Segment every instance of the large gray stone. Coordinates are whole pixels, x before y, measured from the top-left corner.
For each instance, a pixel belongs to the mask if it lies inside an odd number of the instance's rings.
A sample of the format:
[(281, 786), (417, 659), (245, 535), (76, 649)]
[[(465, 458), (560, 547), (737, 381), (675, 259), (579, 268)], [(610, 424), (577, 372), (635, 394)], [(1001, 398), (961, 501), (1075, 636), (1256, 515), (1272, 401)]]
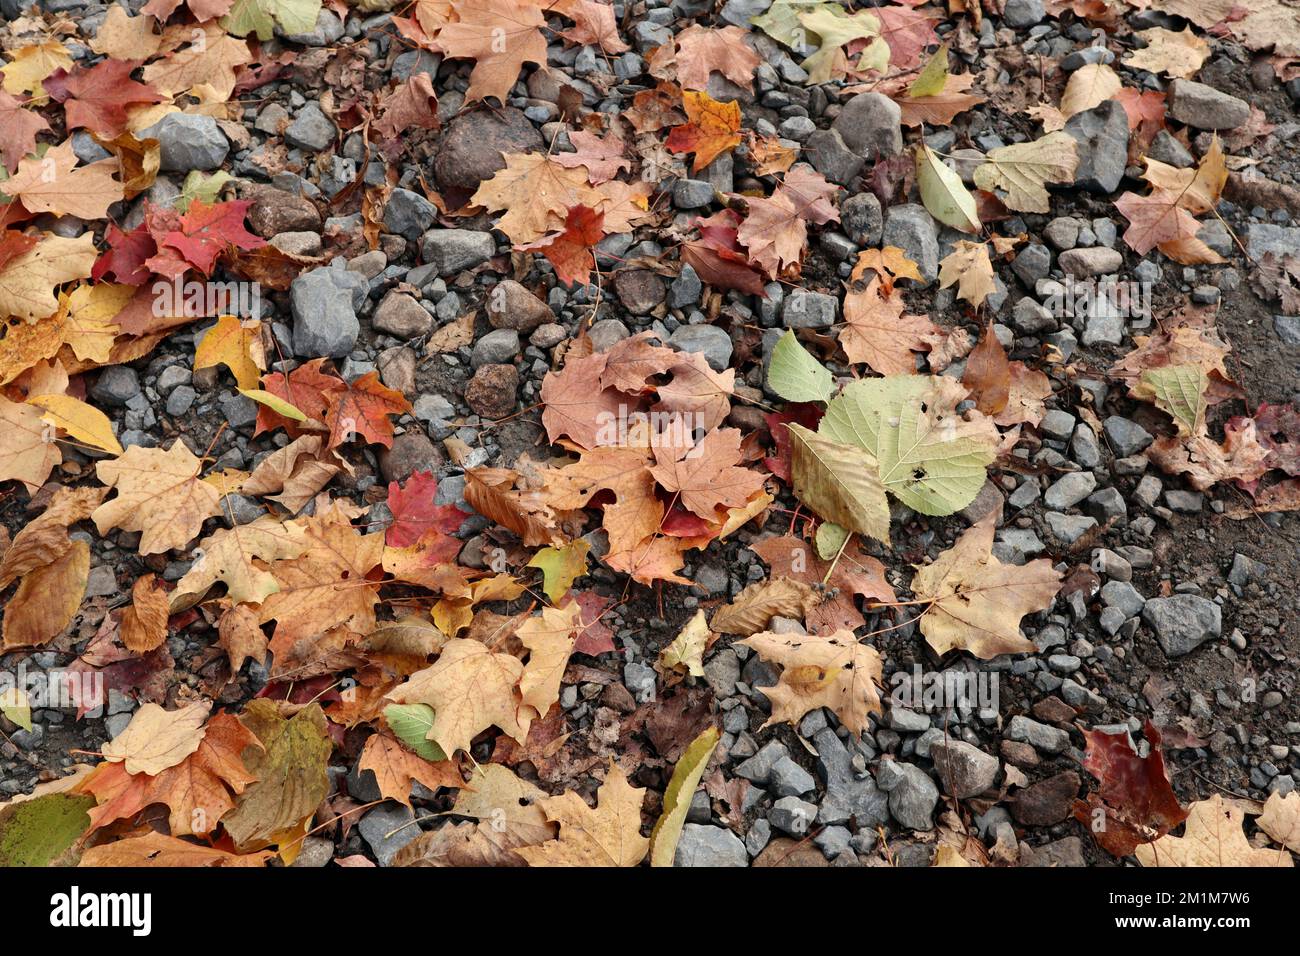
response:
[(1197, 129), (1210, 130), (1234, 129), (1245, 124), (1250, 119), (1250, 105), (1243, 100), (1220, 91), (1209, 85), (1185, 79), (1176, 79), (1170, 84), (1168, 92), (1168, 114), (1180, 122)]
[(868, 92), (859, 94), (846, 101), (831, 127), (839, 133), (846, 146), (870, 162), (882, 157), (897, 155), (902, 150), (901, 109), (897, 103), (883, 94)]
[(168, 114), (159, 121), (138, 134), (140, 139), (153, 138), (159, 141), (161, 172), (187, 172), (193, 170), (212, 170), (220, 168), (229, 150), (229, 143), (215, 119), (210, 116), (177, 112)]
[(398, 851), (421, 835), (421, 830), (413, 823), (414, 817), (413, 810), (409, 807), (394, 803), (386, 803), (364, 813), (357, 826), (359, 832), (374, 853), (381, 868), (389, 866)]
[(1096, 193), (1111, 193), (1118, 187), (1126, 167), (1129, 132), (1127, 115), (1122, 105), (1116, 100), (1109, 100), (1094, 108), (1074, 115), (1066, 122), (1065, 129), (1077, 142), (1079, 161), (1074, 182), (1077, 186)]
[(813, 167), (829, 181), (841, 185), (849, 185), (865, 165), (865, 159), (847, 146), (839, 132), (835, 128), (815, 131), (805, 141), (803, 155)]
[(922, 204), (899, 204), (888, 209), (880, 243), (885, 246), (895, 246), (903, 250), (910, 259), (916, 263), (923, 280), (919, 287), (927, 287), (938, 277), (939, 259), (938, 228), (936, 222)]
[(748, 855), (743, 841), (729, 829), (708, 825), (686, 823), (683, 827), (676, 849), (674, 865), (681, 867), (744, 867), (748, 865)]
[(446, 277), (482, 264), (495, 253), (495, 243), (490, 233), (463, 229), (435, 229), (425, 233), (422, 242), (422, 253), (425, 261), (435, 266), (440, 276)]
[(700, 353), (713, 370), (722, 371), (728, 367), (733, 351), (733, 345), (730, 335), (721, 327), (710, 325), (681, 325), (670, 336), (668, 342), (682, 351)]
[(388, 232), (402, 236), (410, 242), (415, 242), (421, 234), (432, 226), (438, 217), (437, 208), (425, 197), (411, 190), (398, 188), (393, 191), (384, 207), (384, 226)]
[(1220, 607), (1212, 601), (1195, 594), (1176, 594), (1170, 597), (1148, 599), (1142, 609), (1142, 618), (1152, 630), (1168, 657), (1178, 657), (1187, 654), (1206, 641), (1220, 636), (1222, 628), (1222, 613)]
[(294, 321), (292, 345), (295, 355), (304, 358), (326, 357), (343, 358), (353, 349), (361, 330), (355, 310), (366, 295), (367, 283), (359, 274), (334, 268), (322, 267), (302, 274), (293, 280), (290, 290), (290, 303)]
[(321, 152), (333, 144), (337, 136), (337, 127), (321, 110), (315, 103), (309, 103), (301, 109), (285, 131), (284, 140), (291, 146), (310, 151)]
[(958, 799), (965, 799), (978, 795), (993, 786), (1001, 764), (997, 758), (964, 741), (950, 739), (932, 744), (930, 751), (939, 778), (945, 790)]

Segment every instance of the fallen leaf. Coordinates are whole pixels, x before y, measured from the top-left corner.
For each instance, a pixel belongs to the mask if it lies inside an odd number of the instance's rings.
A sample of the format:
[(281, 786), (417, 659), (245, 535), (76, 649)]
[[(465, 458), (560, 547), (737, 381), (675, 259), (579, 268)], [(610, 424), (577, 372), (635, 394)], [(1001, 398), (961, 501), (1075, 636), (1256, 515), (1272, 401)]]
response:
[(759, 689), (772, 705), (772, 712), (764, 727), (781, 722), (796, 724), (808, 712), (823, 707), (830, 709), (851, 733), (862, 733), (870, 727), (869, 714), (882, 712), (877, 686), (882, 680), (882, 661), (875, 648), (859, 642), (852, 632), (843, 630), (829, 636), (760, 633), (738, 642), (752, 649), (764, 660), (783, 666), (778, 685)]
[(991, 512), (960, 536), (955, 544), (929, 565), (918, 567), (911, 588), (919, 600), (928, 602), (919, 625), (934, 652), (941, 654), (961, 648), (984, 660), (1006, 653), (1034, 652), (1035, 645), (1021, 635), (1019, 623), (1024, 615), (1049, 608), (1061, 584), (1061, 576), (1046, 557), (1020, 566), (1004, 564), (991, 552), (998, 513)]

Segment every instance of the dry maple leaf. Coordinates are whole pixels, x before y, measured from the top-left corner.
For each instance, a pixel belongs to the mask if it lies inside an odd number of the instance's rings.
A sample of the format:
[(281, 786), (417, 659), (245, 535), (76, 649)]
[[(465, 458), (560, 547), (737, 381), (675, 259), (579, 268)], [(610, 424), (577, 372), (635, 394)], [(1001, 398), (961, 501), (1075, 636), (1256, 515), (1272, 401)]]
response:
[(369, 770), (374, 774), (377, 786), (382, 796), (410, 806), (411, 782), (417, 781), (431, 790), (462, 787), (464, 782), (455, 764), (450, 761), (432, 762), (409, 750), (394, 738), (384, 733), (375, 733), (367, 739), (358, 763), (359, 771)]
[(529, 488), (515, 489), (520, 475), (511, 469), (487, 468), (476, 468), (466, 471), (465, 501), (479, 513), (517, 534), (526, 547), (546, 546), (562, 547), (566, 540), (557, 526), (557, 520), (542, 492)]
[(570, 791), (555, 797), (546, 797), (539, 802), (548, 820), (559, 825), (559, 838), (531, 847), (521, 847), (515, 851), (532, 866), (596, 866), (635, 867), (643, 860), (649, 848), (649, 840), (640, 835), (641, 809), (646, 789), (632, 787), (621, 769), (611, 761), (606, 778), (597, 792), (597, 807), (591, 809), (577, 793)]
[(130, 79), (135, 62), (106, 59), (88, 69), (76, 68), (69, 74), (57, 73), (46, 79), (44, 85), (51, 98), (64, 105), (67, 130), (84, 128), (110, 139), (126, 132), (128, 125), (127, 108), (162, 102), (164, 98), (153, 88)]
[(751, 261), (760, 266), (770, 276), (775, 276), (789, 265), (800, 263), (808, 237), (805, 220), (821, 224), (839, 220), (839, 214), (828, 201), (839, 189), (807, 166), (800, 164), (787, 173), (770, 198), (748, 198), (749, 213), (738, 229), (737, 238), (748, 249)]
[(43, 157), (29, 157), (19, 162), (17, 172), (4, 183), (5, 194), (21, 201), (24, 207), (32, 213), (48, 212), (58, 216), (69, 215), (88, 220), (106, 218), (109, 206), (123, 198), (122, 184), (113, 178), (118, 169), (117, 161), (107, 159), (80, 167), (70, 139), (47, 150)]
[(8, 548), (0, 557), (0, 590), (6, 588), (12, 581), (52, 562), (62, 556), (73, 544), (67, 532), (70, 526), (86, 519), (106, 495), (107, 490), (102, 488), (74, 488), (63, 486), (55, 491), (44, 511), (15, 534)]
[(985, 415), (995, 416), (1004, 411), (1008, 404), (1011, 388), (1011, 366), (1005, 351), (993, 331), (993, 322), (989, 320), (976, 348), (969, 354), (961, 382), (969, 390), (978, 410)]
[(227, 595), (233, 603), (261, 604), (268, 596), (280, 589), (280, 584), (263, 563), (298, 557), (308, 548), (311, 539), (292, 524), (283, 524), (272, 516), (266, 515), (247, 523), (221, 529), (201, 540), (195, 551), (198, 557), (178, 582), (171, 596), (172, 611), (181, 610), (201, 600), (218, 580), (226, 585)]
[(205, 520), (219, 513), (220, 492), (212, 484), (198, 478), (202, 462), (178, 438), (168, 450), (131, 445), (122, 456), (96, 464), (96, 474), (101, 482), (116, 490), (116, 496), (98, 507), (91, 516), (101, 536), (113, 528), (142, 532), (138, 549), (142, 556), (182, 548), (199, 533)]
[(1287, 850), (1275, 850), (1252, 847), (1247, 841), (1243, 828), (1245, 814), (1241, 809), (1224, 801), (1217, 792), (1207, 800), (1195, 802), (1189, 808), (1183, 837), (1166, 834), (1153, 842), (1137, 846), (1133, 853), (1143, 867), (1293, 867), (1294, 863)]
[(573, 602), (563, 608), (544, 608), (539, 616), (530, 617), (517, 629), (516, 638), (530, 651), (519, 685), (522, 704), (532, 708), (536, 718), (546, 714), (559, 698), (562, 678), (582, 624), (580, 606)]
[(49, 125), (39, 114), (26, 108), (23, 102), (0, 90), (0, 161), (10, 174), (16, 170), (21, 159), (36, 150), (38, 133), (50, 130)]
[(594, 248), (605, 235), (603, 226), (604, 214), (585, 205), (580, 205), (568, 210), (564, 229), (559, 233), (535, 242), (519, 246), (521, 250), (542, 252), (553, 265), (558, 278), (567, 285), (587, 284), (592, 270), (596, 268)]
[(1179, 203), (1180, 194), (1156, 187), (1147, 197), (1127, 191), (1115, 201), (1116, 209), (1129, 220), (1130, 224), (1123, 235), (1124, 240), (1135, 252), (1144, 255), (1156, 246), (1193, 240), (1202, 225)]
[(737, 429), (728, 428), (711, 431), (693, 448), (665, 448), (657, 444), (654, 449), (656, 465), (649, 470), (664, 488), (679, 495), (680, 502), (686, 509), (707, 520), (713, 520), (719, 508), (738, 507), (746, 503), (752, 495), (762, 488), (763, 476), (759, 473), (737, 466), (741, 458), (741, 432)]
[(235, 809), (223, 818), (223, 824), (241, 852), (278, 844), (286, 862), (291, 863), (299, 848), (307, 825), (330, 789), (327, 765), (333, 747), (327, 732), (327, 721), (318, 703), (310, 703), (286, 720), (277, 701), (257, 699), (246, 705), (239, 720), (260, 743), (260, 747), (246, 747), (243, 753), (244, 765), (255, 780), (243, 793)]
[(211, 707), (209, 702), (200, 701), (173, 711), (167, 711), (155, 704), (146, 703), (137, 710), (124, 730), (101, 748), (105, 760), (122, 763), (127, 773), (156, 775), (180, 763), (197, 750), (203, 738), (203, 727)]
[(378, 372), (369, 372), (349, 383), (345, 383), (345, 388), (331, 395), (325, 421), (329, 429), (328, 449), (353, 440), (358, 434), (369, 442), (391, 447), (394, 435), (393, 424), (389, 420), (389, 416), (398, 416), (411, 411), (411, 405), (401, 393), (382, 384)]
[(932, 564), (917, 568), (911, 587), (919, 600), (930, 602), (920, 619), (921, 630), (936, 653), (943, 654), (953, 649), (964, 649), (983, 660), (1002, 654), (1032, 652), (1036, 645), (1022, 636), (1018, 622), (1026, 614), (1049, 608), (1061, 584), (1061, 575), (1045, 557), (1020, 566), (1004, 564), (991, 552), (998, 514), (992, 512), (962, 534), (952, 548), (940, 554)]
[(1300, 853), (1300, 794), (1293, 792), (1285, 795), (1275, 791), (1269, 797), (1257, 822), (1260, 828), (1273, 839), (1293, 852)]
[(901, 109), (901, 122), (903, 126), (913, 127), (925, 124), (940, 126), (950, 125), (957, 115), (985, 102), (985, 96), (966, 92), (975, 80), (974, 74), (951, 74), (946, 78), (943, 91), (937, 94), (922, 96), (893, 96)]
[(542, 420), (551, 443), (565, 434), (586, 449), (599, 446), (602, 434), (621, 412), (625, 412), (629, 403), (627, 397), (615, 389), (602, 387), (601, 383), (607, 360), (607, 353), (594, 353), (588, 356), (568, 359), (561, 371), (549, 370), (542, 383), (540, 398), (544, 405)]
[(711, 29), (693, 23), (674, 37), (677, 48), (675, 59), (678, 82), (685, 91), (701, 91), (707, 89), (711, 71), (720, 73), (735, 85), (747, 90), (753, 90), (754, 73), (762, 60), (746, 42), (747, 32), (739, 27), (731, 25), (718, 29)]
[(615, 132), (610, 131), (603, 137), (595, 133), (583, 130), (574, 130), (569, 133), (569, 139), (577, 151), (570, 153), (555, 153), (553, 160), (562, 166), (570, 168), (581, 166), (587, 169), (590, 182), (595, 185), (611, 180), (622, 170), (632, 170), (632, 160), (625, 155), (626, 144)]
[[(86, 232), (73, 240), (46, 233), (33, 247), (12, 258), (0, 268), (0, 315), (14, 316), (32, 322), (52, 315), (60, 308), (54, 290), (64, 282), (89, 277), (96, 258), (93, 233)], [(5, 340), (5, 351), (16, 346), (10, 340), (13, 332)], [(41, 354), (38, 359), (50, 356)]]
[(749, 546), (768, 566), (772, 576), (789, 578), (813, 586), (826, 582), (826, 591), (820, 596), (818, 605), (807, 613), (805, 621), (810, 633), (825, 635), (840, 629), (855, 630), (866, 622), (853, 599), (858, 596), (889, 604), (896, 600), (896, 594), (886, 578), (884, 566), (878, 559), (847, 549), (835, 563), (819, 559), (811, 543), (792, 536), (770, 537)]
[(369, 633), (375, 626), (374, 606), (378, 603), (378, 584), (367, 580), (367, 575), (383, 562), (383, 532), (361, 535), (337, 506), (306, 521), (299, 556), (274, 561), (269, 568), (280, 588), (267, 596), (260, 607), (259, 622), (277, 621), (270, 648), (276, 654), (275, 671), (284, 671), (289, 663), (286, 657), (308, 657), (312, 638), (340, 625), (360, 634)]
[(525, 63), (545, 65), (547, 61), (546, 41), (539, 28), (545, 27), (545, 19), (539, 7), (503, 0), (452, 0), (457, 19), (442, 26), (437, 35), (437, 44), (449, 58), (471, 58), (476, 60), (465, 97), (470, 102), (492, 96), (505, 105)]
[(1183, 78), (1192, 76), (1201, 66), (1210, 53), (1210, 46), (1188, 27), (1180, 33), (1160, 27), (1136, 31), (1135, 35), (1143, 40), (1146, 46), (1129, 54), (1124, 60), (1125, 65), (1133, 69), (1145, 70), (1154, 73), (1164, 73), (1170, 77)]
[(82, 855), (79, 863), (80, 867), (265, 867), (276, 855), (270, 851), (245, 854), (236, 854), (155, 832), (151, 832), (143, 836), (132, 837), (89, 848)]
[(845, 295), (843, 307), (845, 324), (838, 338), (849, 362), (864, 363), (883, 375), (912, 374), (916, 371), (915, 352), (928, 351), (940, 330), (926, 316), (904, 313), (905, 304), (901, 295), (885, 294), (880, 276), (874, 276), (865, 289), (852, 289)]
[(1060, 111), (1067, 119), (1078, 113), (1089, 110), (1114, 97), (1120, 91), (1122, 84), (1119, 77), (1111, 67), (1103, 63), (1087, 64), (1071, 74), (1060, 103)]
[(986, 298), (996, 292), (995, 278), (986, 243), (958, 240), (954, 246), (954, 251), (940, 262), (940, 275), (941, 289), (957, 283), (957, 296), (978, 308)]
[(408, 129), (437, 129), (440, 124), (437, 111), (437, 98), (432, 79), (427, 73), (415, 73), (386, 96), (380, 106), (381, 114), (373, 129), (386, 139), (398, 139)]
[(559, 0), (551, 9), (575, 22), (576, 26), (560, 33), (567, 39), (581, 45), (596, 44), (607, 54), (619, 54), (627, 51), (629, 47), (619, 36), (614, 7), (602, 0)]
[(666, 148), (673, 153), (693, 152), (692, 172), (697, 172), (707, 166), (718, 156), (735, 148), (740, 142), (741, 111), (738, 101), (718, 102), (704, 92), (688, 91), (683, 92), (683, 103), (688, 122), (672, 128), (665, 143)]
[(732, 601), (715, 612), (710, 623), (711, 631), (728, 634), (751, 635), (766, 628), (775, 615), (802, 621), (819, 603), (820, 599), (812, 584), (777, 575), (775, 571), (769, 579), (748, 584)]
[(169, 809), (169, 825), (172, 836), (211, 833), (224, 815), (234, 808), (233, 794), (241, 794), (255, 779), (244, 765), (242, 753), (249, 747), (262, 747), (258, 739), (231, 714), (222, 712), (212, 717), (205, 726), (199, 746), (181, 761), (155, 775), (144, 773), (132, 774), (119, 762), (104, 762), (76, 790), (94, 795), (98, 805), (89, 811), (92, 828), (102, 827), (116, 820), (131, 817), (154, 804), (165, 804)]
[(50, 562), (27, 573), (5, 607), (2, 636), (4, 648), (40, 646), (55, 638), (71, 624), (85, 594), (90, 567), (90, 550), (88, 542), (75, 539), (64, 552)]
[(120, 638), (124, 646), (137, 653), (149, 652), (159, 646), (166, 640), (169, 602), (167, 592), (153, 574), (146, 574), (137, 580), (132, 589), (132, 604), (123, 610), (120, 622)]
[(62, 462), (62, 454), (55, 440), (54, 429), (44, 421), (41, 409), (29, 404), (16, 402), (0, 397), (0, 482), (14, 480), (22, 482), (31, 495), (44, 483), (55, 466)]
[(476, 640), (452, 639), (444, 646), (438, 659), (433, 665), (416, 673), (385, 697), (398, 703), (425, 703), (435, 710), (435, 718), (427, 737), (450, 756), (458, 750), (469, 751), (473, 738), (494, 725), (521, 743), (527, 738), (527, 721), (520, 722), (517, 686), (523, 672), (523, 665), (513, 656), (493, 652)]
[(760, 689), (772, 704), (772, 712), (764, 727), (781, 722), (796, 724), (808, 712), (821, 707), (828, 707), (851, 732), (859, 734), (869, 729), (869, 714), (882, 712), (877, 686), (882, 681), (882, 661), (876, 649), (858, 641), (851, 631), (842, 630), (828, 636), (803, 635), (762, 632), (738, 642), (756, 651), (762, 659), (783, 666), (777, 686)]
[(658, 532), (665, 510), (655, 494), (655, 481), (649, 470), (650, 461), (645, 449), (631, 447), (607, 446), (586, 451), (577, 463), (560, 468), (544, 468), (541, 473), (545, 481), (544, 497), (553, 509), (571, 511), (585, 507), (601, 491), (613, 493), (614, 502), (604, 505), (603, 525), (609, 531), (611, 552), (617, 553), (630, 550)]
[(579, 205), (597, 206), (603, 197), (589, 185), (584, 170), (566, 168), (544, 154), (503, 153), (506, 167), (480, 183), (470, 202), (492, 210), (505, 210), (496, 227), (518, 245), (536, 241), (554, 231), (563, 229), (569, 209)]
[(1215, 484), (1233, 480), (1246, 484), (1256, 481), (1271, 469), (1270, 450), (1260, 443), (1255, 423), (1249, 419), (1228, 421), (1224, 426), (1225, 440), (1220, 446), (1205, 431), (1203, 422), (1200, 432), (1185, 440), (1177, 438), (1160, 438), (1146, 451), (1150, 459), (1169, 474), (1186, 474), (1189, 485), (1199, 490), (1207, 490)]

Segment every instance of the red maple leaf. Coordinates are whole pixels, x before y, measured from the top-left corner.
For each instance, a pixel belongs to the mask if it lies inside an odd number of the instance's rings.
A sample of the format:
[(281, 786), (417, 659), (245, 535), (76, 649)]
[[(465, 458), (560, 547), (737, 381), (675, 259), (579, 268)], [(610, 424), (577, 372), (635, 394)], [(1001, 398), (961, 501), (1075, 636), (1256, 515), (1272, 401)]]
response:
[[(287, 375), (277, 372), (265, 376), (262, 381), (262, 389), (288, 402), (309, 418), (324, 423), (329, 407), (336, 394), (347, 389), (346, 383), (336, 375), (322, 371), (326, 358), (318, 358), (299, 366)], [(259, 405), (254, 435), (282, 426), (291, 437), (303, 433), (298, 423), (280, 415), (264, 405)]]
[(457, 532), (468, 514), (453, 504), (436, 505), (437, 480), (431, 470), (413, 472), (404, 486), (395, 481), (389, 484), (387, 505), (394, 518), (386, 533), (386, 544), (392, 547), (406, 547), (412, 545), (431, 531), (448, 535)]
[(813, 403), (792, 403), (787, 405), (784, 411), (765, 415), (774, 446), (774, 454), (764, 458), (764, 465), (775, 475), (789, 484), (792, 480), (791, 471), (791, 448), (787, 424), (794, 423), (815, 431), (824, 413), (823, 409)]
[(749, 264), (748, 254), (738, 241), (737, 232), (741, 221), (739, 215), (731, 210), (727, 209), (707, 218), (697, 218), (694, 224), (700, 232), (700, 239), (684, 243), (681, 250), (682, 259), (693, 268), (702, 281), (718, 289), (732, 289), (765, 297), (765, 278)]
[(1160, 732), (1147, 720), (1144, 732), (1150, 746), (1148, 756), (1140, 757), (1132, 747), (1127, 733), (1108, 734), (1100, 731), (1084, 731), (1087, 747), (1084, 766), (1099, 782), (1098, 791), (1089, 793), (1087, 801), (1074, 801), (1074, 817), (1090, 827), (1099, 845), (1115, 856), (1130, 855), (1136, 846), (1150, 842), (1167, 833), (1188, 816), (1170, 785), (1160, 746)]
[(360, 434), (369, 442), (391, 447), (394, 433), (389, 417), (411, 411), (411, 407), (402, 394), (381, 384), (377, 372), (369, 372), (330, 396), (330, 405), (325, 419), (330, 431), (328, 447), (334, 448)]
[(36, 134), (50, 129), (47, 122), (35, 112), (26, 108), (23, 102), (0, 90), (0, 161), (10, 173), (16, 171), (19, 160), (36, 149)]
[(119, 283), (135, 286), (143, 285), (153, 273), (146, 265), (147, 261), (157, 253), (157, 246), (146, 225), (142, 223), (130, 232), (124, 232), (114, 223), (109, 222), (105, 235), (105, 242), (108, 248), (97, 260), (92, 269), (92, 278), (97, 282), (110, 278)]
[(609, 598), (604, 597), (593, 591), (570, 591), (570, 598), (580, 606), (583, 629), (579, 632), (573, 648), (574, 652), (593, 656), (617, 650), (613, 639), (613, 631), (604, 622), (603, 615), (612, 602)]
[[(196, 199), (190, 205), (186, 213), (180, 217), (178, 227), (167, 232), (161, 237), (154, 231), (160, 254), (150, 261), (150, 268), (163, 272), (152, 263), (168, 255), (168, 250), (173, 250), (185, 261), (205, 276), (210, 274), (218, 257), (232, 245), (245, 250), (259, 248), (266, 244), (264, 240), (248, 232), (243, 225), (245, 216), (252, 202), (248, 200), (235, 200), (209, 205)], [(165, 268), (166, 262), (158, 262)]]
[(561, 232), (534, 243), (522, 246), (521, 249), (542, 252), (553, 265), (558, 277), (569, 286), (587, 283), (590, 273), (595, 267), (593, 248), (604, 236), (603, 223), (605, 214), (585, 205), (578, 205), (570, 208), (567, 215), (565, 229)]
[(89, 69), (75, 68), (72, 74), (60, 69), (42, 82), (45, 90), (53, 99), (64, 104), (67, 129), (86, 128), (105, 137), (114, 138), (127, 130), (127, 106), (157, 103), (165, 100), (153, 87), (130, 79), (130, 75), (139, 62), (106, 59)]
[(10, 230), (0, 233), (0, 271), (2, 271), (8, 263), (31, 250), (37, 243), (37, 238), (17, 231)]

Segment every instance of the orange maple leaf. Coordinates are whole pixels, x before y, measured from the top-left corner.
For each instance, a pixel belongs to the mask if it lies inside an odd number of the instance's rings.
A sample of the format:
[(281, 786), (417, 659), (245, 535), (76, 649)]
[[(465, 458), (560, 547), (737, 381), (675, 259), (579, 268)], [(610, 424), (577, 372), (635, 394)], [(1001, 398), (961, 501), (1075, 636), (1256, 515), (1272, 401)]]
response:
[(668, 150), (675, 153), (694, 152), (692, 171), (697, 172), (708, 165), (719, 155), (735, 148), (740, 142), (741, 113), (738, 101), (718, 102), (704, 92), (684, 91), (683, 102), (689, 122), (672, 129), (665, 144)]

